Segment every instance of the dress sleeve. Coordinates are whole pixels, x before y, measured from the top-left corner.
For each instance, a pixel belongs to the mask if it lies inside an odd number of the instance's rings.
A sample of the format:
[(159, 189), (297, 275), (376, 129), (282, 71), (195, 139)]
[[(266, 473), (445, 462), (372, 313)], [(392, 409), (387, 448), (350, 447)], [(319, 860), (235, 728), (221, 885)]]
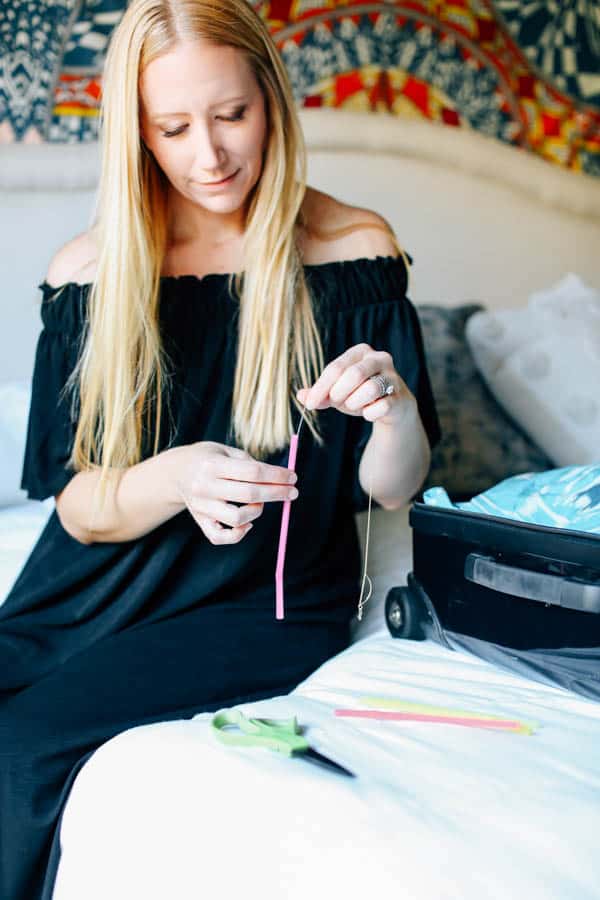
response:
[[(376, 351), (387, 350), (392, 356), (395, 368), (415, 397), (421, 419), (431, 448), (435, 447), (441, 436), (439, 423), (425, 358), (421, 329), (415, 308), (406, 295), (407, 274), (402, 261), (384, 258), (378, 267), (371, 267), (367, 273), (363, 272), (363, 302), (355, 304), (346, 312), (344, 349), (362, 342), (369, 343)], [(347, 498), (356, 513), (368, 508), (368, 494), (363, 491), (358, 478), (358, 470), (361, 457), (372, 431), (372, 423), (358, 416), (349, 418), (347, 442), (345, 481), (349, 494)], [(364, 302), (370, 296), (376, 298), (370, 302)], [(372, 506), (379, 506), (373, 497)]]
[(67, 284), (60, 294), (44, 282), (40, 287), (43, 293), (41, 312), (43, 327), (38, 339), (35, 358), (21, 485), (30, 499), (42, 500), (61, 491), (75, 474), (68, 464), (74, 438), (77, 419), (72, 393), (65, 390), (68, 377), (76, 366), (81, 334), (81, 311), (78, 307), (78, 285)]

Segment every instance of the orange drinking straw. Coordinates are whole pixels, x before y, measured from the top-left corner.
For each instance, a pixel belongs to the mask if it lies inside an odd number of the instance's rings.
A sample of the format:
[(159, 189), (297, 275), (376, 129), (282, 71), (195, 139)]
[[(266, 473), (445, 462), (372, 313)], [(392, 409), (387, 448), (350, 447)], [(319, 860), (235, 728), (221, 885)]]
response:
[[(284, 599), (283, 578), (290, 512), (291, 500), (284, 500), (283, 507), (279, 543), (278, 554), (275, 577), (276, 591), (276, 619), (281, 620), (284, 618)], [(295, 469), (299, 435), (301, 427), (304, 420), (304, 415), (303, 413), (297, 433), (290, 438), (290, 448), (287, 468), (294, 473)]]

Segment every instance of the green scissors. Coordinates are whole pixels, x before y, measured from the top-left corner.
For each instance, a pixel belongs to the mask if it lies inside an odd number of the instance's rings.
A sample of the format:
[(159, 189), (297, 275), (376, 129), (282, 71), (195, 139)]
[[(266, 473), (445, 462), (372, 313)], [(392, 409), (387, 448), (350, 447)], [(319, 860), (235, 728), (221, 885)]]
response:
[(224, 743), (243, 746), (260, 746), (290, 756), (299, 755), (311, 761), (351, 777), (355, 777), (354, 773), (319, 753), (311, 747), (303, 736), (296, 718), (281, 720), (248, 718), (237, 708), (218, 711), (211, 720), (211, 728), (218, 739)]

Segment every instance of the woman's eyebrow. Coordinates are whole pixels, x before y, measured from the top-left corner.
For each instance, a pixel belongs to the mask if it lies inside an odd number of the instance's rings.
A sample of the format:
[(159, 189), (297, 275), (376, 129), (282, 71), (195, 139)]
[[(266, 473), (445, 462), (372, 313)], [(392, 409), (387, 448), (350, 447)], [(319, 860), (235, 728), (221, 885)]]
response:
[[(157, 121), (166, 118), (189, 115), (189, 113), (184, 111), (177, 111), (173, 112), (164, 112), (155, 114), (151, 117), (151, 121)], [(222, 100), (210, 105), (207, 109), (212, 109), (226, 104), (244, 100), (246, 100), (246, 94), (233, 97)]]

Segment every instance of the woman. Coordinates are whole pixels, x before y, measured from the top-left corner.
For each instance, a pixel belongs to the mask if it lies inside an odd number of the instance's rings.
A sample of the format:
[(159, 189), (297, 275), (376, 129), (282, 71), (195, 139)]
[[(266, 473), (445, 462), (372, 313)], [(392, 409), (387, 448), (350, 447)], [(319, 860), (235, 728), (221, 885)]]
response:
[[(0, 896), (5, 900), (50, 898), (58, 860), (60, 815), (74, 776), (97, 746), (128, 728), (288, 692), (324, 661), (347, 646), (358, 593), (360, 555), (353, 513), (366, 506), (369, 487), (375, 503), (392, 510), (416, 493), (424, 477), (438, 429), (415, 312), (406, 297), (407, 267), (387, 224), (375, 213), (350, 207), (305, 186), (302, 137), (284, 67), (261, 19), (244, 0), (133, 0), (114, 34), (106, 63), (102, 117), (103, 161), (96, 224), (57, 253), (41, 286), (43, 331), (39, 338), (22, 483), (32, 498), (56, 497), (56, 508), (0, 612)], [(274, 620), (274, 575), (282, 501), (293, 498), (286, 566), (286, 619)], [(304, 411), (306, 418), (297, 459), (298, 484), (286, 467), (289, 444)]]

